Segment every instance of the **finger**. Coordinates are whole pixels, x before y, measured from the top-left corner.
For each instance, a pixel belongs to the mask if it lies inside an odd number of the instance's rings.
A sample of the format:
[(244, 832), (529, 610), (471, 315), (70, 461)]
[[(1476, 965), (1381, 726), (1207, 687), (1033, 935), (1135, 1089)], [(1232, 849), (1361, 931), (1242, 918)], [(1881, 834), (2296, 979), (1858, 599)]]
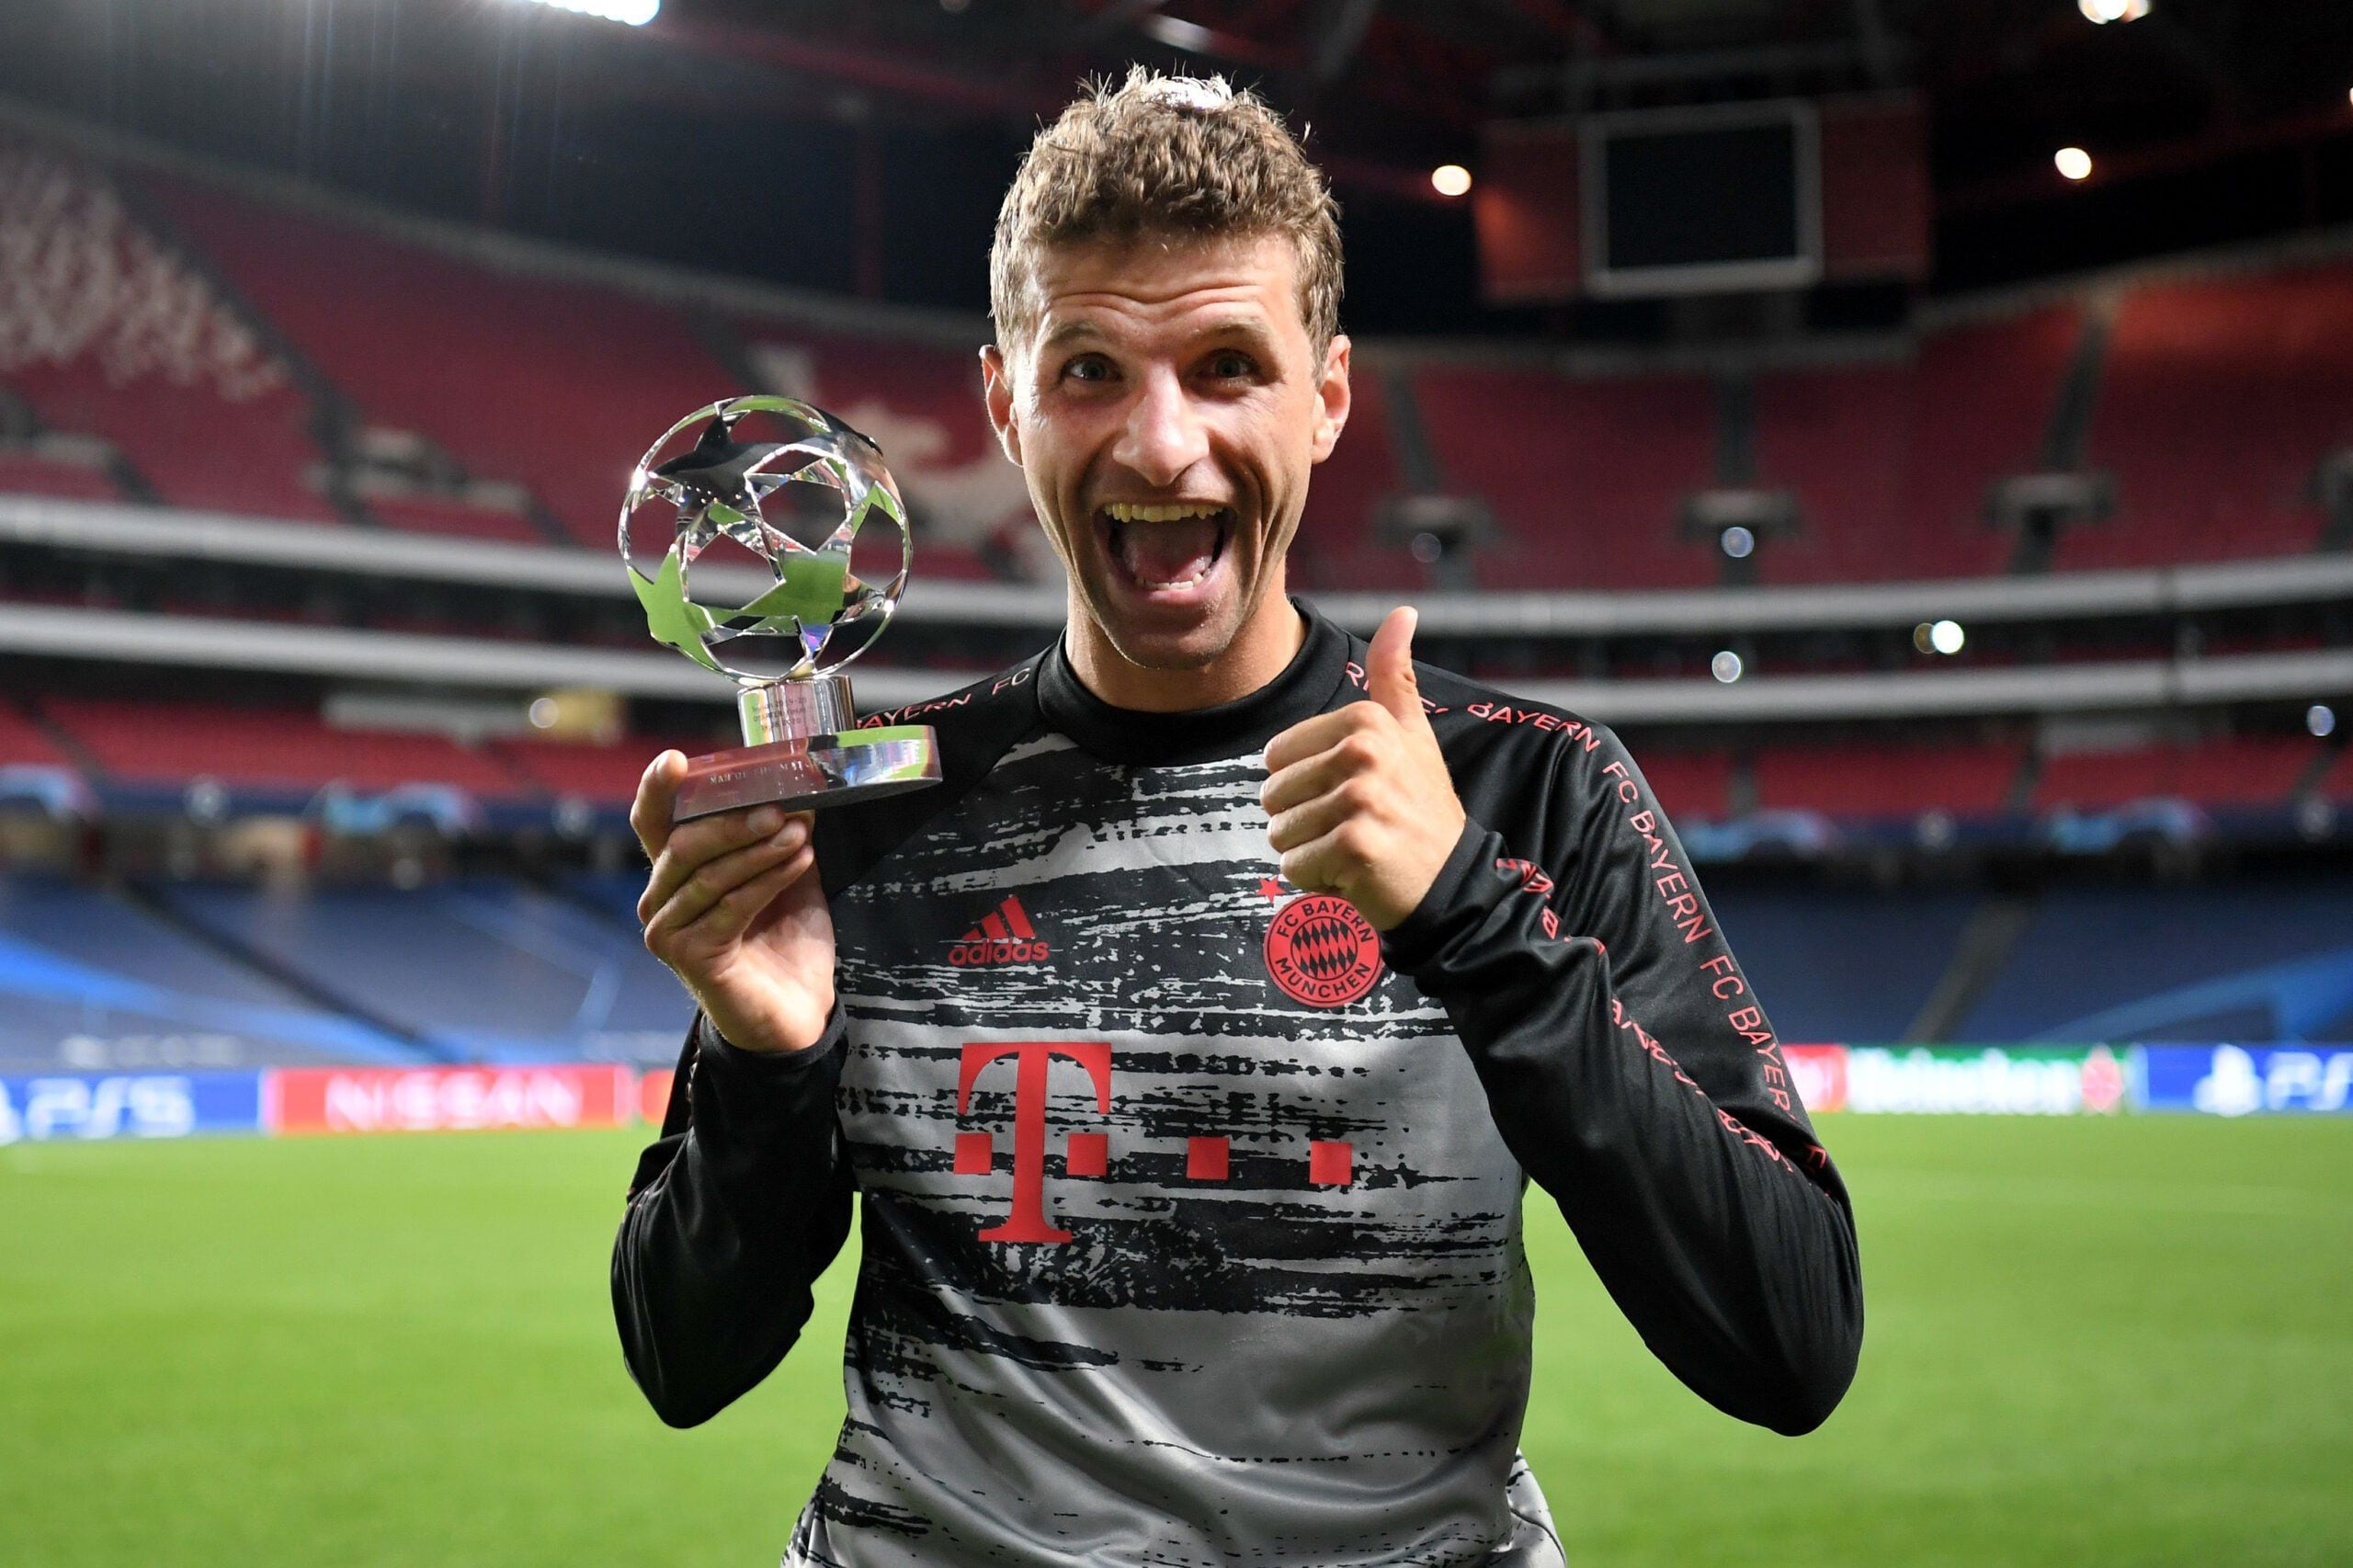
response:
[(1304, 892), (1346, 893), (1358, 868), (1349, 826), (1344, 823), (1319, 836), (1281, 854), (1280, 868), (1285, 880)]
[(1313, 843), (1347, 820), (1361, 813), (1364, 808), (1357, 786), (1346, 785), (1339, 789), (1310, 799), (1271, 818), (1268, 832), (1269, 846), (1279, 854)]
[(805, 828), (795, 821), (767, 837), (717, 857), (699, 867), (656, 911), (647, 924), (649, 931), (657, 924), (674, 931), (690, 924), (735, 888), (809, 846)]
[(1410, 606), (1400, 606), (1390, 612), (1374, 635), (1367, 655), (1367, 689), (1370, 696), (1400, 722), (1410, 727), (1428, 728), (1413, 663), (1411, 644), (1419, 612)]
[(1279, 733), (1268, 744), (1263, 759), (1270, 774), (1327, 750), (1343, 738), (1363, 727), (1379, 710), (1352, 700), (1337, 710), (1307, 719)]
[(815, 861), (813, 846), (805, 846), (784, 861), (741, 883), (713, 903), (699, 918), (678, 930), (677, 949), (696, 955), (716, 951), (739, 939), (777, 898), (810, 871)]
[(693, 875), (712, 859), (785, 831), (789, 821), (780, 808), (771, 804), (723, 812), (695, 820), (671, 830), (662, 851), (655, 860), (638, 906), (641, 921), (649, 920)]
[(1260, 790), (1261, 805), (1271, 817), (1332, 791), (1351, 778), (1380, 766), (1381, 744), (1373, 735), (1359, 730), (1340, 738), (1333, 746), (1272, 774)]
[(660, 854), (668, 835), (676, 794), (684, 775), (687, 760), (682, 753), (667, 749), (655, 756), (643, 772), (630, 813), (631, 824), (650, 861)]

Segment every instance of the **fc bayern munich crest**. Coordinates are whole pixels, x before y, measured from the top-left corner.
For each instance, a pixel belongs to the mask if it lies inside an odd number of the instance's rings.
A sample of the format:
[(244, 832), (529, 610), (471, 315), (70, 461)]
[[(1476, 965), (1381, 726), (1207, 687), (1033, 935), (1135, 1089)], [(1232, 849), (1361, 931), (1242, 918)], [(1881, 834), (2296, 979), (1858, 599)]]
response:
[(1303, 1005), (1321, 1007), (1341, 1007), (1367, 994), (1380, 976), (1382, 966), (1378, 932), (1352, 903), (1335, 894), (1310, 894), (1290, 900), (1275, 914), (1265, 937), (1264, 957), (1270, 976), (1285, 994)]

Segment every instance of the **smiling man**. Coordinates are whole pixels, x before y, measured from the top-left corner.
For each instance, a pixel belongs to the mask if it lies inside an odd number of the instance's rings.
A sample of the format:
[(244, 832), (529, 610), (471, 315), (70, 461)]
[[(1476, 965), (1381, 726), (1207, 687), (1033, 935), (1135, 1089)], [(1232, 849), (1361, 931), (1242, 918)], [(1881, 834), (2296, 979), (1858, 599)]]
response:
[(1529, 1390), (1533, 1288), (1519, 1240), (1528, 1180), (1558, 1202), (1601, 1279), (1660, 1359), (1722, 1410), (1790, 1434), (1824, 1420), (1851, 1379), (1861, 1332), (1860, 1278), (1846, 1193), (1790, 1089), (1777, 1042), (1640, 771), (1605, 729), (1414, 664), (1412, 611), (1392, 612), (1368, 645), (1286, 594), (1284, 564), (1314, 468), (1341, 437), (1350, 407), (1336, 213), (1323, 182), (1278, 119), (1247, 94), (1142, 72), (1075, 104), (1040, 135), (1003, 206), (991, 266), (997, 344), (985, 353), (987, 410), (1069, 574), (1068, 626), (1052, 648), (941, 701), (869, 721), (933, 722), (944, 755), (940, 788), (806, 818), (765, 809), (669, 825), (683, 758), (667, 752), (650, 767), (632, 818), (654, 864), (640, 908), (648, 941), (700, 1003), (661, 1138), (642, 1160), (614, 1256), (613, 1296), (631, 1370), (665, 1420), (699, 1423), (756, 1383), (793, 1345), (858, 1206), (863, 1243), (846, 1365), (848, 1418), (787, 1553), (789, 1563), (1562, 1563), (1552, 1512), (1517, 1448)]

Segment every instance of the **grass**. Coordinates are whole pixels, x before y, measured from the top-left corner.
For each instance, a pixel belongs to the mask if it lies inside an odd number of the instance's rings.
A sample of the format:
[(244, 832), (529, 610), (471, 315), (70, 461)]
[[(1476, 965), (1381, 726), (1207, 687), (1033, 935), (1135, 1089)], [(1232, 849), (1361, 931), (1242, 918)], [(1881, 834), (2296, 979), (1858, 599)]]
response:
[[(0, 1562), (31, 1564), (772, 1563), (834, 1438), (847, 1268), (828, 1276), (809, 1338), (766, 1385), (708, 1426), (682, 1435), (659, 1426), (625, 1377), (608, 1315), (605, 1257), (638, 1134), (524, 1134), (320, 1141), (18, 1146), (0, 1151)], [(1578, 1563), (2318, 1563), (2353, 1561), (2343, 1482), (2352, 1471), (2353, 1125), (2317, 1122), (1833, 1118), (1824, 1131), (1858, 1190), (1871, 1321), (1859, 1382), (1828, 1427), (1797, 1442), (1746, 1429), (1706, 1409), (1654, 1364), (1596, 1285), (1548, 1202), (1532, 1202), (1531, 1249), (1542, 1294), (1538, 1370), (1525, 1442)]]

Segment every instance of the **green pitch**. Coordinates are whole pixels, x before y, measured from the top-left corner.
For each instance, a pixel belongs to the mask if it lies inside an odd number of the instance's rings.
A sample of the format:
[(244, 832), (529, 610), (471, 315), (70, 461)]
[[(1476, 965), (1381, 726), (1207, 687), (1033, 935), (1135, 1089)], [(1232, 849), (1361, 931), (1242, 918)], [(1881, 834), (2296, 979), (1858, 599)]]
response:
[[(847, 1270), (821, 1287), (821, 1318), (782, 1369), (733, 1411), (692, 1434), (662, 1428), (627, 1382), (608, 1316), (605, 1258), (637, 1134), (555, 1134), (0, 1149), (0, 1562), (17, 1565), (772, 1563), (835, 1437)], [(1859, 1384), (1823, 1433), (1794, 1442), (1743, 1428), (1704, 1408), (1652, 1362), (1600, 1292), (1548, 1202), (1534, 1201), (1531, 1248), (1542, 1298), (1536, 1389), (1525, 1442), (1579, 1563), (2318, 1563), (2353, 1561), (2346, 1483), (2353, 1471), (2353, 1125), (2159, 1119), (2064, 1121), (1832, 1118), (1824, 1131), (1858, 1188), (1871, 1317)]]

